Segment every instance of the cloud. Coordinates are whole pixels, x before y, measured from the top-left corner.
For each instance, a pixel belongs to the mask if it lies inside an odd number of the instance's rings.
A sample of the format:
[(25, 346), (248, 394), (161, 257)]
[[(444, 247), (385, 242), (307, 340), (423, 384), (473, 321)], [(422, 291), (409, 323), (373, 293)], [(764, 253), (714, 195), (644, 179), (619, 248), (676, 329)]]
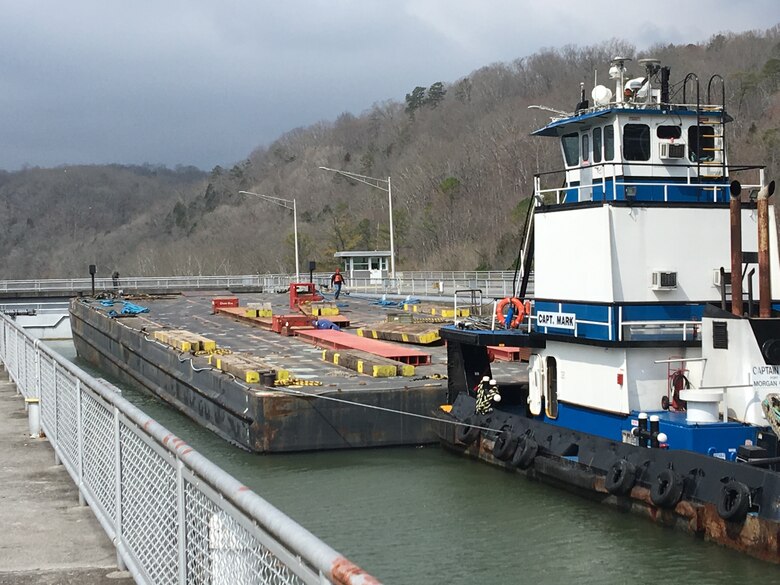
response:
[(493, 0), (478, 2), (463, 0), (291, 0), (283, 3), (197, 0), (110, 2), (95, 0), (39, 0), (35, 2), (4, 2), (0, 28), (4, 49), (0, 58), (0, 123), (4, 133), (0, 148), (0, 168), (13, 169), (25, 164), (48, 166), (70, 163), (135, 163), (194, 164), (203, 168), (239, 161), (258, 145), (267, 144), (284, 131), (349, 111), (358, 113), (385, 99), (400, 99), (415, 86), (455, 80), (484, 65), (519, 58), (545, 47), (593, 44), (611, 38), (624, 38), (640, 48), (658, 42), (697, 42), (723, 30), (762, 29), (777, 11), (774, 0), (732, 1), (711, 0), (706, 11), (668, 0), (657, 0), (652, 6), (594, 0), (586, 4)]

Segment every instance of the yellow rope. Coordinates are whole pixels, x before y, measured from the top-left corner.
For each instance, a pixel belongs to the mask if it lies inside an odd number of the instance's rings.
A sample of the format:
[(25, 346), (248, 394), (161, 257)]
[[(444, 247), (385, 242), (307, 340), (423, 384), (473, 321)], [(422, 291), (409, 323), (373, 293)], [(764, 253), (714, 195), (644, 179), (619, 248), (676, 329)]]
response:
[(193, 353), (197, 356), (221, 355), (228, 355), (232, 353), (232, 351), (226, 348), (217, 348), (211, 351), (201, 350)]
[(285, 379), (278, 379), (274, 381), (274, 386), (321, 386), (324, 384), (322, 382), (314, 380), (306, 380), (295, 378), (289, 378)]

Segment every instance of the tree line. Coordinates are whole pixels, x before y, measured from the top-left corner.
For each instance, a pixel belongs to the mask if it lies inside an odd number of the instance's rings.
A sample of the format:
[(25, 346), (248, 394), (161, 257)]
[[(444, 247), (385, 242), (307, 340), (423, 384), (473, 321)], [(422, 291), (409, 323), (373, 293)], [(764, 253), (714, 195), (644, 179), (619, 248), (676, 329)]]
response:
[(527, 106), (541, 104), (572, 112), (579, 99), (580, 81), (590, 88), (595, 70), (604, 83), (611, 58), (618, 54), (635, 60), (653, 56), (672, 68), (672, 89), (676, 92), (688, 71), (705, 80), (717, 72), (725, 78), (727, 108), (735, 120), (727, 128), (731, 163), (761, 162), (767, 165), (767, 177), (780, 179), (780, 25), (764, 31), (718, 34), (701, 43), (658, 45), (639, 51), (627, 42), (615, 39), (594, 46), (549, 48), (511, 62), (487, 65), (456, 81), (426, 81), (410, 89), (403, 102), (391, 100), (375, 104), (360, 114), (344, 113), (336, 119), (289, 131), (229, 168), (216, 167), (207, 173), (190, 167), (100, 165), (0, 172), (0, 279), (50, 278), (83, 275), (88, 265), (95, 262), (102, 274), (161, 275), (294, 272), (292, 212), (238, 192), (244, 190), (297, 200), (301, 267), (313, 259), (322, 270), (335, 267), (334, 252), (347, 249), (389, 250), (387, 194), (342, 176), (318, 170), (321, 165), (380, 178), (392, 177), (397, 270), (432, 269), (466, 270), (511, 268), (516, 256), (535, 173), (561, 168), (559, 144), (554, 140), (530, 137), (530, 132), (550, 121), (547, 113)]

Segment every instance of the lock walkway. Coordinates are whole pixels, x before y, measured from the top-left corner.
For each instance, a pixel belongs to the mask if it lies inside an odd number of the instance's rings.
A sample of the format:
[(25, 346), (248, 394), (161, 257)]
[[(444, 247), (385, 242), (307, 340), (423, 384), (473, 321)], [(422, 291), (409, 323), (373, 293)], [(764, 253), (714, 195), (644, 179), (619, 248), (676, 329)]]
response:
[(45, 438), (30, 439), (23, 397), (17, 393), (4, 368), (0, 364), (0, 585), (129, 585), (134, 582), (129, 573), (117, 570), (115, 549), (88, 506), (79, 506), (78, 491), (63, 466), (54, 464), (54, 452)]

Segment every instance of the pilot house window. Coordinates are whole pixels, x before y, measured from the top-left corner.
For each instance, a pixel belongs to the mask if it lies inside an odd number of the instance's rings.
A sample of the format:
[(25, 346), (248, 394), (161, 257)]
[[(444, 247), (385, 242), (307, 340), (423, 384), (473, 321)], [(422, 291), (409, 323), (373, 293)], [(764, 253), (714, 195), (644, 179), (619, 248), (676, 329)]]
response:
[(563, 135), (561, 139), (565, 160), (567, 166), (576, 166), (579, 162), (579, 137), (577, 133)]
[(614, 160), (614, 126), (604, 126), (604, 161), (610, 161)]
[(623, 155), (626, 161), (647, 161), (650, 157), (650, 127), (644, 124), (625, 124), (623, 134)]
[(593, 163), (600, 163), (602, 158), (602, 129), (599, 127), (593, 129)]

